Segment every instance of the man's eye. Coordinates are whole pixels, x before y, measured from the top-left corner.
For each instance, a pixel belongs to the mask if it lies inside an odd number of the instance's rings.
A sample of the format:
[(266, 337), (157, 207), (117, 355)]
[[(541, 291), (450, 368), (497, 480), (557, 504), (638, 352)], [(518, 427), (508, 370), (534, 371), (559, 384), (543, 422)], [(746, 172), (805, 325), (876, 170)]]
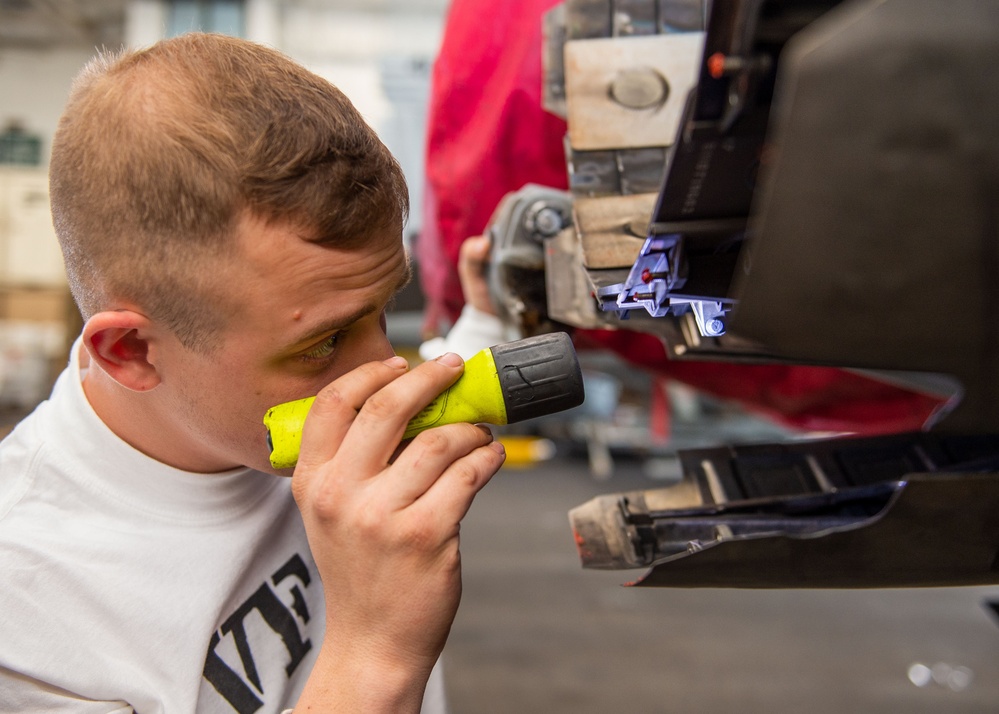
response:
[(331, 335), (325, 340), (313, 349), (301, 355), (303, 360), (313, 362), (318, 362), (328, 360), (333, 354), (342, 335), (342, 331)]

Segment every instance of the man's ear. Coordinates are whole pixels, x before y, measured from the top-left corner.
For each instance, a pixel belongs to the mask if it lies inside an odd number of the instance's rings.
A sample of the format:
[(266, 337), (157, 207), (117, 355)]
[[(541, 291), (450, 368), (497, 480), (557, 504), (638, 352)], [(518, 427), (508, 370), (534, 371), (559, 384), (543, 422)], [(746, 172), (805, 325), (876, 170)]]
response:
[(123, 309), (96, 313), (86, 323), (83, 330), (83, 342), (91, 357), (92, 362), (119, 384), (128, 389), (141, 392), (150, 390), (159, 384), (161, 380), (154, 361), (150, 359), (150, 340), (154, 333), (153, 323), (146, 316), (131, 310)]

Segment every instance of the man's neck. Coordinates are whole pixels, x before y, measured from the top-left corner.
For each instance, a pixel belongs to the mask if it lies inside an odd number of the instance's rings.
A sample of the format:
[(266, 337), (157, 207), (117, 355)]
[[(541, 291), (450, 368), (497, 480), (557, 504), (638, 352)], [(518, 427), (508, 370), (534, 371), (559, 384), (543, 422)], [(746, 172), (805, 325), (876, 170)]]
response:
[(233, 469), (234, 465), (221, 463), (209, 455), (194, 449), (177, 448), (189, 440), (189, 435), (179, 432), (170, 420), (162, 417), (159, 412), (163, 407), (153, 389), (149, 392), (135, 392), (120, 385), (96, 365), (91, 363), (86, 349), (82, 348), (80, 358), (83, 389), (87, 399), (97, 415), (111, 431), (128, 444), (145, 455), (168, 466), (189, 472), (210, 474)]

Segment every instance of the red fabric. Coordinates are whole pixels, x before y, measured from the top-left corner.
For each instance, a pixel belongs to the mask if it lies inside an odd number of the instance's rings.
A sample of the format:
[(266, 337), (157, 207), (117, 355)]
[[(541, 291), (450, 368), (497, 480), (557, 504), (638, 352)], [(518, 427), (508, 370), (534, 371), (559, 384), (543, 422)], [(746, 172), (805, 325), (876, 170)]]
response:
[(791, 427), (809, 431), (849, 432), (867, 435), (885, 434), (919, 430), (941, 403), (937, 398), (896, 387), (836, 368), (786, 365), (752, 365), (669, 359), (662, 341), (653, 336), (633, 331), (576, 331), (573, 342), (580, 348), (595, 347), (612, 350), (634, 364), (685, 383), (715, 397), (737, 401), (749, 410)]
[(669, 380), (660, 376), (652, 381), (649, 409), (650, 414), (649, 427), (649, 434), (652, 444), (668, 444), (671, 434), (671, 412), (668, 391)]
[(567, 129), (564, 121), (541, 108), (542, 69), (541, 64), (542, 14), (562, 0), (522, 0), (501, 4), (456, 0), (449, 9), (441, 48), (433, 69), (426, 153), (427, 178), (424, 228), (416, 247), (421, 273), (421, 283), (428, 302), (427, 325), (431, 330), (441, 318), (451, 323), (458, 317), (463, 301), (456, 270), (459, 245), (467, 237), (481, 234), (503, 196), (530, 183), (565, 189), (567, 178), (562, 141)]
[[(426, 159), (427, 181), (424, 231), (417, 244), (422, 286), (427, 299), (426, 326), (431, 332), (442, 320), (450, 322), (457, 318), (463, 302), (457, 272), (458, 248), (466, 237), (481, 234), (502, 197), (529, 182), (564, 189), (568, 184), (562, 143), (567, 125), (541, 108), (541, 16), (560, 0), (526, 0), (498, 5), (468, 0), (456, 0), (450, 8), (441, 49), (433, 71)], [(646, 334), (622, 331), (578, 331), (575, 336), (576, 346), (609, 348), (634, 363), (718, 397), (735, 400), (782, 423), (803, 429), (878, 434), (919, 429), (940, 404), (938, 400), (836, 369), (778, 365), (746, 365), (669, 360), (660, 340)]]

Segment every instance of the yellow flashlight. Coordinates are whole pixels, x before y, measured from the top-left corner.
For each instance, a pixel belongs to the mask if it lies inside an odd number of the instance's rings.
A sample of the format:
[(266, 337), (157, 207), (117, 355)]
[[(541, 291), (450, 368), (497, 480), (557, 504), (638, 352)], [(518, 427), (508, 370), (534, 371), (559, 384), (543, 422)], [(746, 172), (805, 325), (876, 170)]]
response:
[[(564, 333), (550, 333), (482, 349), (466, 361), (463, 374), (454, 384), (438, 396), (411, 419), (402, 438), (409, 439), (427, 428), (461, 422), (503, 425), (554, 413), (580, 405), (585, 398), (580, 368), (569, 336)], [(275, 468), (289, 468), (296, 465), (301, 443), (303, 424), (315, 398), (311, 397), (273, 406), (264, 417), (270, 451), (270, 463)]]

